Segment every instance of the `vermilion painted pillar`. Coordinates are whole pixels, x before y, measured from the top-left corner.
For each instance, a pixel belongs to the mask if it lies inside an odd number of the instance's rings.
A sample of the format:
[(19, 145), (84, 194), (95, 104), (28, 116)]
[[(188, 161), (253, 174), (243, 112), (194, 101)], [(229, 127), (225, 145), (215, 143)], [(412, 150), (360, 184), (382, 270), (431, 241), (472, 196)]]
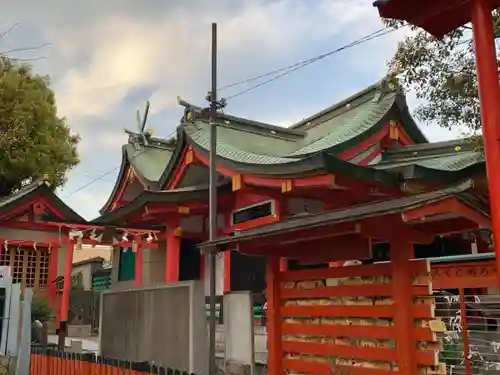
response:
[(288, 269), (288, 258), (281, 258), (280, 261), (280, 271), (282, 272), (286, 272)]
[[(471, 16), (476, 59), (476, 65), (481, 113), (482, 129), (484, 142), (490, 199), (490, 205), (493, 227), (497, 268), (500, 270), (500, 174), (497, 167), (500, 163), (500, 147), (499, 143), (500, 133), (500, 90), (499, 86), (497, 60), (491, 11), (487, 0), (473, 0), (471, 6)], [(498, 275), (500, 283), (500, 271)]]
[(402, 239), (390, 243), (391, 270), (392, 278), (392, 289), (395, 307), (396, 306), (394, 318), (395, 322), (397, 348), (397, 356), (399, 369), (399, 373), (411, 375), (419, 373), (415, 356), (416, 352), (416, 345), (413, 333), (414, 322), (413, 313), (413, 295), (412, 291), (413, 285), (413, 278), (409, 260), (413, 257), (413, 245)]
[(58, 258), (59, 250), (59, 245), (58, 245), (50, 249), (49, 258), (49, 265), (48, 272), (47, 285), (48, 299), (50, 307), (54, 310), (56, 306), (56, 300), (57, 286), (55, 281), (57, 277)]
[(65, 347), (65, 339), (67, 335), (67, 327), (68, 323), (69, 307), (71, 287), (71, 276), (73, 256), (75, 242), (68, 239), (66, 248), (65, 259), (64, 280), (63, 289), (61, 301), (61, 310), (60, 319), (59, 336), (58, 345), (60, 351), (64, 351)]
[(176, 236), (175, 229), (174, 226), (167, 227), (166, 240), (166, 258), (165, 281), (166, 283), (175, 282), (179, 282), (180, 251), (180, 243), (181, 245), (180, 237)]
[(143, 281), (143, 246), (142, 242), (138, 241), (136, 245), (135, 264), (135, 285), (137, 286), (141, 286)]
[(267, 363), (269, 375), (278, 375), (283, 374), (282, 365), (282, 337), (281, 328), (282, 324), (280, 310), (280, 258), (276, 256), (271, 255), (267, 257), (266, 274), (267, 312), (267, 338), (268, 358)]

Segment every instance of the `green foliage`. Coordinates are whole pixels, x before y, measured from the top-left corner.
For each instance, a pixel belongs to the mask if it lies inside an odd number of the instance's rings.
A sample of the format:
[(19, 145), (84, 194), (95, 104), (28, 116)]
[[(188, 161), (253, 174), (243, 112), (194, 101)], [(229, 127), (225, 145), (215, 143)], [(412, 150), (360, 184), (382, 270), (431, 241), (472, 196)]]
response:
[[(438, 40), (420, 29), (410, 26), (412, 33), (398, 44), (397, 52), (390, 63), (390, 69), (398, 78), (403, 87), (414, 91), (416, 95), (423, 103), (416, 108), (415, 114), (418, 119), (425, 122), (435, 122), (444, 128), (464, 127), (474, 134), (481, 126), (478, 93), (472, 37), (472, 32), (469, 26), (464, 26), (446, 35), (442, 40)], [(495, 34), (500, 36), (500, 10), (493, 11)], [(386, 20), (387, 27), (398, 28), (404, 26), (403, 22), (392, 20)]]
[(79, 137), (71, 134), (64, 118), (58, 118), (54, 92), (51, 90), (49, 78), (34, 74), (29, 66), (17, 64), (5, 57), (0, 57), (0, 197), (7, 195), (34, 180), (46, 177), (54, 188), (62, 185), (66, 182), (65, 174), (79, 162), (76, 147), (79, 141)]
[(38, 320), (42, 322), (48, 321), (52, 318), (53, 314), (52, 310), (49, 305), (48, 301), (44, 298), (34, 296), (32, 301), (31, 312), (31, 320), (33, 321)]

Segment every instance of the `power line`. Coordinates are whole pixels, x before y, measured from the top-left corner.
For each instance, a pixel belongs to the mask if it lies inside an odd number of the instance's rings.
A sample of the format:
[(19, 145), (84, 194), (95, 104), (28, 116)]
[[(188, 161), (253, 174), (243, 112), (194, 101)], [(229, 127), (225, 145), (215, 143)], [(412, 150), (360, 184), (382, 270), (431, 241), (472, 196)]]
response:
[[(226, 100), (229, 100), (253, 90), (269, 83), (298, 70), (332, 55), (355, 46), (380, 37), (396, 31), (396, 29), (385, 30), (385, 32), (381, 33), (382, 29), (377, 30), (377, 31), (334, 50), (303, 61), (285, 68), (275, 70), (274, 73), (282, 71), (284, 72), (255, 85), (249, 87), (226, 98)], [(257, 80), (273, 74), (273, 73), (266, 73), (266, 74), (243, 81), (226, 86), (225, 88), (231, 87), (248, 82)]]
[[(220, 91), (236, 86), (255, 81), (287, 70), (295, 68), (295, 67), (310, 63), (323, 58), (329, 56), (334, 53), (339, 52), (339, 48), (335, 49), (335, 50), (298, 62), (288, 66), (270, 71), (266, 73), (243, 80), (232, 83), (224, 86), (217, 90)], [(382, 31), (388, 31), (384, 28), (381, 28), (372, 33), (365, 36), (356, 41), (349, 43), (351, 44), (355, 43), (370, 37), (374, 36)], [(347, 45), (341, 48), (347, 48)]]
[[(381, 28), (361, 38), (333, 50), (299, 62), (268, 72), (264, 74), (230, 84), (218, 89), (219, 91), (225, 89), (251, 82), (280, 73), (276, 76), (272, 77), (267, 80), (236, 93), (226, 98), (228, 100), (244, 94), (255, 89), (280, 78), (304, 67), (337, 53), (355, 46), (380, 37), (396, 31), (396, 29), (388, 29)], [(67, 198), (72, 196), (106, 177), (121, 167), (117, 166), (73, 191), (63, 198)], [(146, 149), (134, 156), (131, 161), (148, 151), (151, 149)], [(167, 140), (177, 132), (175, 131), (171, 134), (161, 140)]]

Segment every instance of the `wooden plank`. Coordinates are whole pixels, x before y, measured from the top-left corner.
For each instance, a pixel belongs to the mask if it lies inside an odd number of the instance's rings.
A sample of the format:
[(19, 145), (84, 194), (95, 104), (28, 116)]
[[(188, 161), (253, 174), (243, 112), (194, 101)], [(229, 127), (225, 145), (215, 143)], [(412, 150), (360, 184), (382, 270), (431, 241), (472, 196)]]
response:
[(351, 375), (398, 375), (401, 373), (398, 371), (388, 370), (358, 367), (350, 366), (334, 366), (333, 369), (335, 373), (339, 373)]
[[(282, 328), (283, 334), (314, 335), (337, 336), (346, 337), (352, 337), (372, 339), (394, 339), (396, 335), (394, 326), (379, 326), (375, 325), (371, 326), (351, 325), (315, 324), (298, 323), (284, 323)], [(414, 336), (416, 341), (422, 341), (433, 342), (437, 339), (435, 334), (428, 328), (416, 328), (414, 330)]]
[[(378, 348), (364, 347), (345, 345), (330, 345), (321, 343), (288, 341), (283, 341), (283, 351), (293, 353), (299, 353), (324, 356), (334, 356), (357, 359), (361, 359), (369, 361), (398, 362), (398, 356), (395, 348)], [(439, 361), (437, 352), (430, 350), (415, 350), (415, 357), (416, 361), (419, 365), (428, 366), (436, 366)]]
[(331, 371), (332, 367), (329, 363), (314, 362), (301, 360), (283, 359), (283, 369), (290, 370), (302, 373), (308, 373), (320, 375), (331, 375)]
[[(286, 316), (309, 317), (346, 317), (369, 318), (392, 318), (396, 310), (395, 305), (382, 305), (380, 306), (285, 306), (281, 307), (281, 315)], [(412, 306), (413, 317), (417, 319), (434, 318), (434, 308), (430, 305), (421, 304)]]
[(350, 325), (318, 324), (296, 323), (284, 323), (282, 329), (284, 334), (313, 335), (322, 335), (340, 337), (352, 337), (378, 339), (393, 339), (395, 336), (395, 328), (390, 326), (368, 326)]
[(469, 262), (450, 264), (434, 264), (431, 269), (432, 282), (435, 289), (475, 288), (488, 287), (494, 287), (498, 286), (497, 274), (496, 269), (496, 265), (494, 260), (490, 260), (486, 261)]
[[(392, 297), (392, 288), (391, 284), (368, 284), (353, 285), (342, 285), (326, 287), (322, 287), (311, 289), (287, 288), (281, 288), (281, 296), (283, 299), (314, 298), (342, 297), (347, 296), (366, 297), (381, 296)], [(427, 286), (418, 285), (413, 287), (413, 296), (429, 296), (429, 287)]]
[[(370, 277), (391, 275), (391, 270), (390, 263), (385, 262), (369, 265), (365, 265), (319, 269), (302, 270), (283, 272), (281, 276), (281, 280), (292, 281), (311, 280), (333, 278), (360, 277)], [(430, 273), (428, 260), (412, 260), (410, 263), (413, 275), (418, 276), (424, 276)]]
[(287, 352), (296, 353), (300, 353), (316, 355), (338, 356), (341, 357), (352, 358), (369, 360), (393, 362), (397, 362), (397, 353), (395, 349), (383, 348), (376, 348), (342, 345), (328, 345), (321, 343), (302, 342), (284, 341), (283, 344), (283, 350)]

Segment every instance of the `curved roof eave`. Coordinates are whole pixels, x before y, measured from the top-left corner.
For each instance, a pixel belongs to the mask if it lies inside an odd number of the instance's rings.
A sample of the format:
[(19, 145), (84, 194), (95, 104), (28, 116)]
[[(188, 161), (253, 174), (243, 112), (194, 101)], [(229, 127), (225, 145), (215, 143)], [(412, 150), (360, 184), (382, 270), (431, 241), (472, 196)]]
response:
[(157, 184), (157, 188), (160, 190), (164, 189), (170, 181), (171, 178), (175, 170), (181, 161), (181, 160), (186, 143), (185, 140), (185, 135), (181, 124), (176, 128), (177, 139), (174, 151), (168, 163)]
[[(290, 162), (286, 163), (268, 164), (253, 164), (240, 162), (217, 155), (217, 162), (231, 170), (237, 173), (246, 173), (271, 176), (292, 176), (297, 174), (301, 174), (324, 168), (323, 158), (319, 152), (306, 158), (294, 159), (290, 158)], [(193, 149), (208, 157), (210, 153), (186, 135), (186, 142), (193, 147)]]
[[(114, 211), (104, 213), (99, 217), (91, 221), (91, 223), (109, 224), (125, 217), (133, 213), (145, 205), (151, 203), (182, 203), (206, 199), (208, 200), (209, 189), (208, 185), (197, 186), (163, 191), (143, 191), (137, 198)], [(227, 183), (218, 186), (217, 194), (226, 194), (232, 192), (232, 185)]]
[(402, 118), (404, 122), (404, 129), (407, 133), (410, 138), (416, 143), (429, 143), (427, 138), (420, 129), (416, 123), (411, 115), (407, 104), (405, 95), (401, 92), (398, 92), (396, 96), (395, 103), (400, 112)]
[(397, 186), (401, 181), (401, 176), (396, 173), (392, 173), (385, 170), (380, 170), (367, 166), (361, 166), (341, 159), (336, 156), (326, 152), (321, 154), (324, 159), (325, 169), (329, 172), (362, 181), (380, 183), (392, 186)]
[[(284, 164), (248, 164), (236, 162), (229, 159), (218, 157), (218, 159), (223, 165), (236, 172), (251, 173), (256, 175), (282, 178), (296, 176), (301, 176), (308, 173), (322, 171), (354, 178), (365, 181), (382, 183), (390, 185), (396, 185), (400, 182), (398, 175), (383, 170), (379, 170), (366, 166), (361, 166), (345, 161), (330, 153), (322, 151), (308, 157), (300, 159)], [(189, 143), (197, 150), (207, 155), (209, 153), (187, 138)]]
[(123, 180), (126, 170), (130, 165), (129, 161), (127, 156), (126, 145), (122, 145), (122, 157), (120, 169), (116, 180), (111, 193), (108, 199), (103, 206), (99, 211), (102, 215), (109, 210), (112, 203), (114, 199), (120, 188), (121, 184), (125, 182)]
[(399, 172), (403, 176), (405, 180), (414, 179), (432, 182), (441, 182), (450, 183), (455, 182), (469, 178), (474, 174), (477, 173), (485, 172), (485, 161), (480, 161), (459, 170), (454, 170), (446, 171), (423, 166), (417, 164), (413, 164), (398, 168)]

